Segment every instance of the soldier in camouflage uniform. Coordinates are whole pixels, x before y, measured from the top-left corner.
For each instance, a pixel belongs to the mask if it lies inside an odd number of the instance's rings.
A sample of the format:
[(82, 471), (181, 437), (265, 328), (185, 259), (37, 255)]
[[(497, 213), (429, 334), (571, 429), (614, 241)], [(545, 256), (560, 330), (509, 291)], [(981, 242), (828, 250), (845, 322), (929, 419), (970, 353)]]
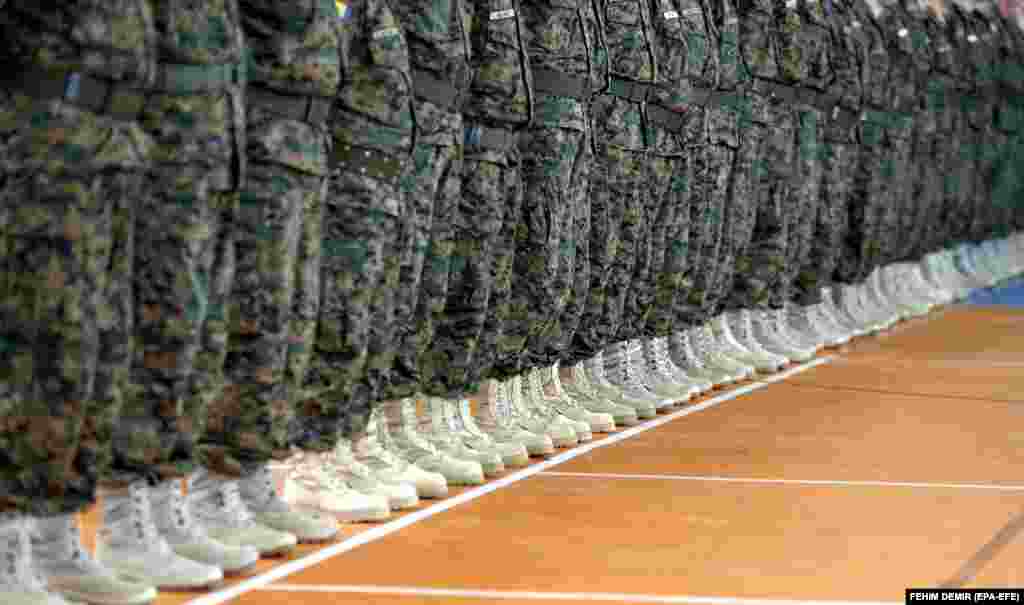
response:
[[(362, 432), (369, 417), (371, 396), (366, 373), (386, 369), (382, 358), (394, 344), (396, 260), (404, 247), (401, 237), (407, 215), (407, 198), (403, 183), (411, 171), (414, 119), (408, 45), (398, 20), (384, 0), (361, 0), (347, 3), (339, 18), (338, 29), (341, 80), (328, 124), (332, 138), (331, 171), (324, 211), (320, 281), (320, 304), (312, 357), (297, 412), (301, 432), (295, 445), (318, 452), (332, 451), (340, 436)], [(377, 357), (372, 370), (367, 369), (372, 346)]]
[(695, 172), (705, 151), (705, 106), (716, 84), (718, 63), (714, 32), (710, 24), (712, 13), (702, 1), (652, 0), (659, 82), (649, 96), (647, 107), (648, 138), (652, 155), (649, 165), (650, 195), (661, 204), (659, 214), (654, 217), (653, 246), (655, 255), (652, 264), (650, 309), (644, 335), (648, 337), (666, 337), (681, 324), (678, 309), (679, 302), (687, 297), (693, 280), (690, 253), (691, 209), (705, 200), (698, 199)]
[(519, 145), (524, 193), (522, 209), (515, 232), (515, 252), (512, 270), (512, 290), (491, 376), (506, 377), (554, 360), (549, 346), (560, 341), (560, 320), (574, 282), (575, 266), (576, 217), (581, 215), (580, 205), (586, 203), (586, 180), (593, 154), (589, 135), (587, 103), (593, 91), (605, 88), (605, 70), (593, 64), (598, 52), (593, 45), (599, 43), (596, 14), (590, 0), (553, 1), (549, 0), (523, 0), (520, 5), (534, 88), (534, 116), (529, 128), (522, 132)]
[(758, 178), (754, 186), (756, 217), (749, 245), (736, 261), (736, 274), (729, 307), (733, 309), (754, 309), (781, 308), (784, 301), (784, 276), (791, 209), (792, 183), (795, 167), (796, 126), (792, 109), (793, 89), (782, 84), (784, 76), (784, 57), (780, 57), (780, 21), (784, 18), (782, 2), (747, 0), (739, 3), (739, 45), (743, 68), (753, 80), (745, 89), (752, 123), (743, 138), (744, 156), (753, 155), (752, 163), (758, 170)]
[(519, 0), (474, 0), (468, 5), (472, 11), (472, 26), (469, 33), (472, 47), (472, 82), (463, 112), (465, 134), (462, 176), (462, 205), (457, 218), (445, 313), (438, 325), (435, 341), (435, 348), (460, 353), (449, 360), (451, 384), (463, 384), (472, 390), (494, 363), (497, 345), (509, 310), (516, 231), (523, 201), (520, 153), (518, 147), (519, 132), (532, 122), (534, 95)]
[(730, 311), (749, 306), (742, 296), (736, 296), (735, 284), (744, 283), (751, 269), (747, 256), (759, 208), (758, 187), (764, 176), (764, 159), (758, 156), (764, 149), (767, 119), (766, 109), (757, 97), (750, 97), (749, 91), (753, 81), (745, 62), (740, 60), (740, 36), (743, 25), (731, 0), (713, 2), (708, 18), (718, 35), (717, 91), (710, 96), (706, 105), (706, 140), (703, 153), (698, 156), (695, 174), (698, 191), (691, 214), (691, 257), (695, 260), (693, 287), (688, 294), (689, 307), (684, 314), (684, 324), (693, 325), (703, 324), (725, 309)]
[(997, 127), (1008, 135), (1008, 143), (1001, 153), (994, 181), (993, 201), (1004, 209), (1004, 223), (1014, 230), (1021, 230), (1024, 219), (1024, 202), (1021, 197), (1024, 193), (1024, 172), (1021, 167), (1024, 150), (1024, 62), (1024, 31), (1014, 15), (1001, 13), (998, 23), (1004, 42), (1003, 51), (997, 74), (1001, 92), (997, 118)]
[(862, 104), (863, 48), (858, 32), (863, 26), (846, 0), (831, 2), (831, 14), (826, 16), (829, 24), (830, 56), (834, 77), (827, 92), (835, 101), (834, 108), (823, 119), (823, 175), (814, 241), (811, 256), (821, 264), (820, 271), (816, 273), (819, 287), (828, 287), (834, 277), (847, 282), (855, 281), (857, 276), (840, 272), (844, 254), (843, 242), (853, 227), (849, 218), (855, 177), (861, 151), (857, 143), (857, 127)]
[(953, 92), (952, 109), (955, 115), (956, 142), (947, 169), (948, 177), (945, 183), (952, 211), (947, 222), (948, 226), (947, 247), (954, 246), (967, 238), (972, 219), (972, 204), (974, 169), (972, 143), (974, 137), (969, 118), (969, 97), (972, 93), (973, 85), (972, 81), (973, 75), (967, 56), (973, 46), (968, 40), (967, 14), (958, 6), (954, 3), (947, 9), (947, 19), (950, 33), (948, 37), (953, 48), (951, 52), (955, 58), (951, 65), (955, 88)]
[(925, 110), (933, 114), (936, 128), (931, 148), (937, 199), (933, 214), (925, 219), (927, 224), (922, 247), (924, 253), (941, 250), (949, 243), (957, 204), (957, 155), (959, 148), (959, 116), (955, 74), (958, 57), (954, 51), (952, 36), (954, 32), (946, 16), (932, 13), (925, 22), (927, 34), (931, 42), (933, 62), (932, 69), (926, 85)]
[(160, 40), (159, 71), (142, 116), (142, 124), (156, 141), (154, 175), (139, 203), (136, 228), (135, 303), (135, 346), (130, 387), (115, 436), (115, 461), (111, 482), (129, 483), (154, 475), (166, 479), (187, 475), (197, 464), (195, 446), (202, 432), (208, 405), (223, 389), (223, 367), (227, 342), (225, 308), (234, 274), (233, 227), (244, 170), (245, 135), (243, 41), (237, 4), (232, 0), (190, 6), (166, 2), (154, 2), (156, 29)]
[(157, 38), (148, 1), (133, 0), (102, 3), (68, 2), (42, 7), (34, 0), (8, 0), (0, 13), (6, 81), (0, 92), (0, 141), (4, 184), (0, 207), (0, 430), (0, 530), (7, 538), (11, 511), (32, 515), (73, 514), (93, 502), (100, 473), (110, 462), (112, 432), (126, 394), (133, 315), (132, 284), (133, 231), (143, 177), (150, 165), (154, 144), (138, 125), (145, 99), (138, 89), (151, 85), (156, 75)]
[(978, 11), (971, 11), (965, 15), (965, 29), (967, 36), (965, 59), (970, 88), (962, 97), (962, 108), (966, 117), (969, 156), (972, 178), (968, 186), (968, 199), (969, 225), (965, 237), (977, 243), (985, 239), (988, 228), (991, 199), (991, 175), (993, 166), (990, 142), (995, 139), (994, 121), (993, 68), (995, 57), (989, 20), (986, 15)]
[(225, 368), (230, 383), (224, 394), (211, 405), (201, 446), (207, 466), (234, 476), (287, 456), (294, 416), (313, 345), (320, 292), (320, 247), (331, 143), (327, 127), (329, 111), (340, 81), (336, 27), (340, 16), (333, 2), (268, 0), (241, 0), (243, 23), (250, 51), (249, 84), (247, 91), (247, 136), (248, 179), (242, 191), (235, 236), (236, 273), (227, 314), (230, 330)]
[(832, 14), (826, 14), (825, 0), (800, 0), (798, 7), (799, 31), (795, 33), (794, 51), (800, 54), (799, 100), (796, 110), (796, 119), (798, 124), (797, 155), (799, 168), (796, 175), (797, 182), (794, 191), (795, 219), (790, 230), (790, 250), (788, 256), (788, 282), (794, 290), (791, 300), (804, 307), (821, 302), (821, 289), (831, 269), (825, 265), (819, 240), (830, 242), (833, 238), (830, 233), (837, 221), (830, 211), (832, 207), (822, 201), (822, 188), (824, 172), (824, 154), (823, 135), (836, 103), (826, 93), (833, 79), (829, 24)]
[(65, 602), (46, 587), (78, 586), (77, 597), (102, 604), (106, 598), (146, 604), (156, 598), (155, 587), (121, 580), (87, 553), (69, 547), (81, 542), (74, 515), (95, 501), (98, 485), (111, 462), (113, 433), (127, 393), (134, 311), (132, 294), (134, 235), (137, 207), (154, 153), (153, 141), (138, 125), (146, 96), (139, 90), (151, 86), (157, 73), (157, 39), (150, 2), (135, 0), (47, 3), (10, 0), (0, 3), (0, 50), (5, 66), (0, 96), (0, 387), (0, 557), (4, 562), (3, 601), (15, 605)]
[[(595, 98), (593, 105), (595, 144), (598, 150), (600, 172), (620, 173), (621, 183), (609, 188), (610, 192), (625, 191), (630, 193), (622, 198), (627, 200), (616, 264), (610, 276), (610, 299), (606, 302), (605, 317), (613, 334), (611, 342), (631, 340), (641, 333), (652, 295), (650, 280), (656, 258), (664, 253), (663, 243), (655, 250), (656, 223), (664, 201), (649, 185), (656, 157), (651, 153), (654, 131), (647, 127), (646, 100), (660, 76), (653, 20), (664, 16), (653, 12), (650, 2), (605, 0), (601, 8), (611, 74), (611, 84), (607, 92)], [(630, 161), (639, 161), (638, 170), (633, 173)], [(618, 148), (629, 150), (621, 162)], [(592, 189), (594, 197), (609, 194)], [(602, 178), (595, 173), (591, 183), (598, 183)], [(636, 207), (629, 205), (634, 199)]]
[(432, 0), (412, 0), (391, 4), (408, 41), (414, 87), (416, 124), (413, 169), (407, 188), (409, 203), (405, 241), (410, 245), (401, 261), (396, 318), (398, 337), (394, 351), (382, 348), (368, 364), (372, 373), (392, 367), (387, 399), (403, 397), (419, 391), (438, 396), (456, 395), (459, 390), (450, 388), (449, 379), (459, 382), (459, 372), (447, 375), (449, 359), (461, 355), (461, 344), (446, 342), (432, 347), (436, 326), (444, 313), (456, 225), (460, 219), (464, 128), (461, 113), (471, 78), (467, 3), (463, 0), (437, 3)]

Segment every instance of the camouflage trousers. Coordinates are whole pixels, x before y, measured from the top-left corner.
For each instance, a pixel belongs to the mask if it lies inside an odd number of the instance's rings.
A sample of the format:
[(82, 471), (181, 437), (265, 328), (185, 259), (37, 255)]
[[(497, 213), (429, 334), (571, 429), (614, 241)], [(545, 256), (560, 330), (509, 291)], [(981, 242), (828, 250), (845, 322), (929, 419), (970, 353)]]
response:
[(201, 178), (177, 179), (173, 170), (164, 170), (141, 198), (136, 220), (135, 299), (136, 326), (131, 381), (114, 439), (114, 463), (108, 480), (112, 483), (127, 483), (143, 477), (180, 477), (192, 471), (199, 462), (196, 451), (210, 403), (221, 395), (224, 385), (223, 367), (228, 341), (226, 306), (234, 276), (234, 222), (239, 200), (237, 193), (211, 190), (209, 183)]
[(903, 216), (912, 213), (913, 200), (911, 187), (913, 171), (912, 156), (912, 142), (908, 130), (892, 128), (890, 132), (891, 151), (883, 163), (880, 176), (887, 189), (888, 203), (882, 209), (879, 226), (878, 245), (882, 252), (876, 265), (884, 265), (900, 260), (901, 241), (905, 234), (901, 233)]
[(819, 199), (814, 222), (814, 237), (811, 245), (809, 262), (802, 275), (804, 288), (820, 289), (831, 286), (838, 275), (837, 271), (843, 252), (842, 244), (850, 227), (849, 209), (860, 149), (850, 137), (825, 138), (822, 148), (822, 174)]
[[(724, 197), (724, 205), (721, 217), (721, 237), (716, 249), (715, 263), (706, 270), (711, 277), (708, 281), (709, 285), (704, 291), (704, 299), (701, 308), (701, 323), (725, 310), (731, 310), (734, 304), (736, 285), (740, 280), (738, 274), (749, 269), (745, 261), (747, 257), (757, 218), (758, 206), (757, 188), (765, 176), (764, 158), (760, 157), (765, 144), (765, 129), (762, 122), (754, 122), (745, 105), (744, 111), (737, 115), (733, 111), (725, 114), (731, 122), (735, 122), (736, 138), (719, 136), (719, 146), (727, 149), (732, 162)], [(728, 128), (725, 122), (720, 128)]]
[[(473, 382), (479, 378), (504, 380), (517, 374), (516, 364), (498, 364), (499, 349), (503, 339), (513, 300), (513, 283), (517, 232), (519, 228), (524, 198), (524, 188), (522, 180), (520, 151), (516, 148), (505, 152), (504, 157), (494, 157), (494, 165), (502, 168), (502, 175), (497, 178), (498, 182), (506, 182), (507, 186), (494, 192), (502, 196), (500, 228), (495, 238), (487, 268), (489, 272), (489, 300), (471, 371), (467, 377), (468, 382)], [(468, 200), (466, 188), (474, 173), (468, 161), (465, 170), (463, 198)]]
[(821, 288), (824, 270), (813, 255), (817, 219), (821, 202), (821, 187), (824, 170), (822, 137), (824, 128), (822, 111), (805, 105), (797, 108), (795, 119), (798, 126), (797, 147), (797, 164), (792, 191), (791, 211), (789, 215), (785, 278), (786, 298), (802, 306), (815, 304), (821, 301)]
[(461, 198), (464, 129), (461, 114), (451, 112), (429, 102), (418, 100), (416, 106), (416, 146), (411, 173), (403, 187), (408, 198), (398, 285), (392, 295), (396, 297), (394, 314), (397, 333), (393, 341), (389, 376), (382, 378), (379, 396), (385, 399), (397, 399), (421, 391), (430, 395), (445, 396), (451, 394), (447, 384), (446, 354), (432, 349), (436, 327), (442, 316), (448, 296), (448, 279), (455, 242), (455, 225), (462, 207)]
[(66, 104), (39, 102), (4, 90), (0, 95), (0, 138), (2, 177), (0, 184), (0, 510), (39, 515), (75, 513), (94, 501), (96, 485), (110, 463), (113, 431), (124, 400), (130, 362), (133, 321), (132, 282), (135, 213), (151, 145), (137, 125), (111, 122)]
[(917, 261), (929, 250), (929, 236), (936, 227), (937, 218), (940, 214), (942, 201), (942, 181), (943, 173), (938, 170), (940, 157), (937, 152), (938, 146), (943, 144), (934, 136), (919, 135), (913, 143), (909, 168), (910, 175), (908, 203), (901, 217), (900, 232), (902, 234), (897, 247), (897, 259), (905, 261)]
[[(481, 344), (486, 343), (493, 347), (495, 338), (486, 339), (483, 333), (491, 304), (507, 307), (508, 290), (495, 292), (495, 282), (502, 278), (495, 274), (497, 254), (508, 252), (502, 248), (501, 234), (510, 206), (519, 206), (522, 198), (519, 151), (515, 146), (507, 149), (485, 147), (472, 143), (484, 127), (467, 125), (465, 155), (462, 170), (460, 205), (455, 217), (453, 253), (449, 270), (447, 299), (444, 313), (438, 320), (431, 352), (435, 356), (442, 356), (434, 373), (443, 375), (441, 383), (447, 385), (450, 397), (458, 397), (468, 391), (475, 391), (489, 358), (481, 349)], [(509, 137), (514, 131), (502, 130)]]
[(537, 118), (531, 127), (522, 133), (520, 138), (521, 168), (524, 196), (515, 236), (515, 253), (513, 262), (512, 287), (507, 316), (498, 343), (494, 371), (500, 375), (513, 374), (554, 361), (552, 347), (564, 329), (560, 321), (574, 284), (575, 258), (575, 225), (576, 209), (584, 198), (585, 177), (592, 155), (583, 104), (571, 98), (540, 96), (537, 100)]
[(654, 219), (652, 271), (648, 281), (649, 295), (649, 306), (645, 311), (645, 321), (640, 335), (653, 338), (671, 335), (676, 327), (675, 307), (677, 298), (685, 295), (684, 284), (688, 276), (687, 266), (690, 229), (690, 171), (693, 165), (688, 155), (654, 156), (649, 164), (651, 198), (660, 200), (658, 215)]
[[(402, 247), (401, 236), (407, 201), (399, 183), (409, 168), (404, 155), (395, 157), (367, 149), (379, 162), (402, 167), (389, 169), (402, 173), (402, 177), (391, 178), (366, 175), (342, 169), (334, 169), (329, 178), (323, 209), (320, 269), (320, 300), (315, 332), (305, 377), (295, 412), (298, 426), (294, 444), (302, 448), (323, 451), (333, 449), (339, 438), (362, 432), (371, 412), (373, 381), (390, 367), (395, 334), (395, 303)], [(301, 357), (288, 357), (297, 363), (287, 371), (297, 380)]]
[[(320, 293), (320, 259), (324, 200), (327, 187), (327, 175), (315, 174), (278, 163), (271, 163), (251, 152), (249, 176), (241, 196), (235, 239), (236, 275), (228, 304), (229, 336), (225, 367), (228, 383), (221, 396), (210, 405), (200, 448), (205, 466), (235, 477), (269, 460), (287, 458), (296, 422), (295, 415), (312, 353)], [(320, 155), (326, 150), (326, 135), (299, 123), (307, 141), (320, 139)]]
[(737, 254), (735, 271), (725, 307), (731, 310), (780, 308), (785, 300), (785, 278), (791, 208), (793, 175), (796, 169), (795, 151), (796, 127), (791, 109), (781, 104), (764, 104), (765, 121), (753, 123), (743, 136), (741, 157), (754, 156), (750, 163), (753, 176), (751, 185), (754, 214), (753, 226), (746, 249)]

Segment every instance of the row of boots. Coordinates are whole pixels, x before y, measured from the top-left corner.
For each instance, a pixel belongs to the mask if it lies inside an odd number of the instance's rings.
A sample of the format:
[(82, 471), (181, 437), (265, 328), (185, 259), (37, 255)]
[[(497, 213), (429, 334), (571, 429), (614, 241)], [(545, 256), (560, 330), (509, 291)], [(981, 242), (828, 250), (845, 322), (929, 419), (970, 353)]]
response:
[(819, 305), (724, 313), (707, 323), (660, 338), (621, 342), (574, 366), (537, 368), (504, 382), (490, 381), (476, 396), (455, 401), (429, 397), (383, 402), (373, 412), (366, 430), (327, 452), (299, 452), (275, 470), (266, 465), (238, 480), (202, 469), (185, 479), (150, 485), (143, 481), (101, 491), (102, 521), (94, 554), (84, 549), (74, 515), (34, 518), (8, 513), (0, 514), (0, 602), (15, 605), (63, 605), (76, 602), (98, 605), (141, 605), (154, 601), (158, 592), (216, 588), (226, 577), (249, 573), (260, 558), (286, 555), (299, 543), (324, 543), (337, 537), (340, 522), (379, 522), (426, 499), (444, 498), (451, 486), (473, 486), (543, 456), (593, 440), (594, 435), (637, 424), (713, 390), (812, 359), (820, 350), (888, 329), (899, 321), (927, 314), (936, 307), (961, 299), (976, 289), (990, 287), (1024, 270), (1024, 237), (1018, 236), (933, 253), (917, 263), (898, 263), (876, 269), (863, 283), (824, 289)]

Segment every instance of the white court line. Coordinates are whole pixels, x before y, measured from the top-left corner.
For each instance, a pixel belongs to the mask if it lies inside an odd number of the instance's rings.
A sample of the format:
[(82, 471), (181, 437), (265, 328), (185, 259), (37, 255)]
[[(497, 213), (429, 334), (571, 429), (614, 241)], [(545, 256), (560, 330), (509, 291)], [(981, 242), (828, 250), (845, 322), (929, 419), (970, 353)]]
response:
[(1006, 491), (1024, 491), (1024, 485), (1014, 485), (963, 483), (902, 482), (890, 481), (852, 480), (812, 480), (732, 477), (717, 476), (641, 474), (589, 473), (548, 471), (540, 474), (544, 476), (606, 479), (684, 481), (794, 485), (855, 487), (937, 488)]
[[(710, 408), (755, 390), (768, 386), (767, 382), (755, 382), (730, 391), (701, 403), (618, 432), (606, 438), (576, 447), (519, 471), (406, 515), (393, 521), (380, 525), (298, 559), (275, 567), (264, 573), (223, 589), (188, 601), (185, 605), (220, 605), (246, 592), (264, 587), (273, 582), (318, 564), (323, 561), (385, 537), (411, 525), (540, 473), (545, 470), (599, 448), (605, 447), (658, 427), (672, 421)], [(832, 361), (832, 356), (816, 359), (791, 370), (792, 374), (809, 369)]]
[(359, 585), (311, 585), (278, 584), (259, 589), (267, 591), (290, 592), (336, 593), (464, 598), (479, 598), (528, 600), (587, 601), (631, 603), (721, 605), (901, 605), (903, 601), (884, 602), (864, 601), (762, 599), (754, 598), (724, 597), (685, 595), (654, 595), (618, 593), (507, 591), (478, 589), (447, 589), (395, 586)]
[(826, 356), (828, 357), (817, 358), (805, 364), (780, 372), (755, 379), (759, 382), (769, 384), (781, 381), (791, 376), (804, 371), (810, 367), (814, 367), (822, 364), (817, 364), (814, 362), (821, 359), (825, 359), (831, 361), (835, 356)]

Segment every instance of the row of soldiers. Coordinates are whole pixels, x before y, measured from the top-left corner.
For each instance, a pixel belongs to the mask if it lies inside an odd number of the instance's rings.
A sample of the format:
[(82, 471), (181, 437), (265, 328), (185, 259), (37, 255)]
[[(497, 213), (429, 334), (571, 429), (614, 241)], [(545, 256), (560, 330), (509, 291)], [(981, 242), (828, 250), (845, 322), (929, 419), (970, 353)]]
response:
[[(471, 423), (464, 396), (501, 417), (527, 393), (553, 410), (497, 432), (508, 461), (577, 441), (590, 430), (632, 423), (722, 377), (645, 391), (630, 364), (688, 360), (716, 348), (714, 329), (688, 340), (677, 335), (742, 311), (781, 318), (808, 334), (832, 284), (861, 283), (879, 267), (1024, 227), (1018, 166), (1024, 149), (1024, 31), (992, 6), (929, 8), (912, 0), (879, 5), (862, 0), (424, 0), (0, 0), (6, 80), (0, 92), (0, 549), (11, 564), (0, 572), (4, 603), (60, 603), (33, 572), (34, 565), (57, 591), (91, 603), (145, 603), (160, 589), (205, 587), (252, 567), (257, 558), (335, 536), (334, 516), (365, 520), (395, 507), (445, 493), (447, 483), (475, 483), (502, 466), (483, 446), (446, 454), (414, 434), (440, 417)], [(103, 527), (95, 561), (81, 549), (72, 515), (93, 501), (103, 493)], [(297, 470), (295, 507), (274, 493), (267, 462), (288, 458)], [(776, 343), (767, 363), (805, 357), (805, 347)], [(582, 386), (608, 371), (603, 399)], [(379, 464), (376, 478), (352, 471), (352, 461)], [(402, 461), (367, 446), (390, 438)], [(428, 420), (417, 416), (416, 399), (428, 401)]]

